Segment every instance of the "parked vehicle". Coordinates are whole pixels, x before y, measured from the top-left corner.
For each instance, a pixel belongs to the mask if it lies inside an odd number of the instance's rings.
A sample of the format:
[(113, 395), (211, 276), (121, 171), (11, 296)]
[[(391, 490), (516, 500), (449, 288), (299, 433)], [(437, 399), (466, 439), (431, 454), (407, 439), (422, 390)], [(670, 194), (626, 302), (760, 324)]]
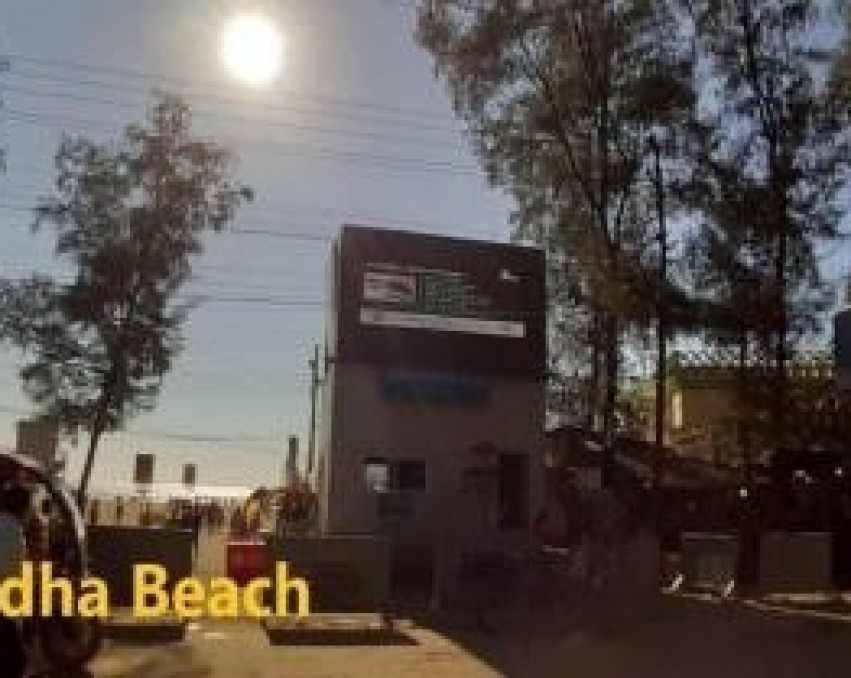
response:
[[(47, 529), (47, 557), (51, 560), (56, 574), (78, 582), (85, 577), (87, 569), (85, 523), (76, 501), (66, 486), (50, 474), (33, 459), (12, 453), (0, 453), (0, 481), (20, 483), (31, 490), (32, 496), (48, 506), (50, 514)], [(101, 625), (97, 619), (36, 615), (24, 622), (23, 635), (32, 650), (41, 652), (53, 668), (65, 671), (79, 670), (94, 658), (101, 646)]]

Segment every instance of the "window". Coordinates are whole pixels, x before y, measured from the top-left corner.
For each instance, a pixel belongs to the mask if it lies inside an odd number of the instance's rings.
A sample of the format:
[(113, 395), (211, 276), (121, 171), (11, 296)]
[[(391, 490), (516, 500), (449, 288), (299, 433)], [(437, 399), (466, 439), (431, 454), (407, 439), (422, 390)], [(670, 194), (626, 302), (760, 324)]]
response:
[(684, 425), (683, 400), (683, 393), (678, 391), (672, 395), (672, 413), (671, 420), (672, 418), (671, 426), (675, 429), (682, 429)]
[(374, 492), (425, 492), (426, 486), (426, 471), (425, 462), (421, 459), (388, 459), (384, 457), (367, 457), (364, 461), (364, 476), (367, 488)]
[(374, 492), (386, 492), (389, 488), (389, 466), (386, 459), (376, 458), (367, 458), (364, 462), (364, 468), (366, 484), (368, 489)]
[(365, 481), (370, 491), (382, 493), (389, 492), (423, 492), (426, 488), (426, 466), (424, 460), (408, 459), (391, 460), (386, 458), (376, 457), (369, 457), (364, 460)]
[(378, 514), (381, 519), (398, 519), (410, 516), (413, 510), (413, 495), (426, 490), (426, 468), (424, 460), (412, 459), (389, 459), (381, 457), (369, 457), (364, 460), (364, 471), (367, 488), (376, 494)]
[(403, 460), (398, 462), (394, 465), (395, 471), (395, 489), (402, 491), (410, 491), (423, 492), (426, 488), (426, 475), (425, 462), (422, 460)]

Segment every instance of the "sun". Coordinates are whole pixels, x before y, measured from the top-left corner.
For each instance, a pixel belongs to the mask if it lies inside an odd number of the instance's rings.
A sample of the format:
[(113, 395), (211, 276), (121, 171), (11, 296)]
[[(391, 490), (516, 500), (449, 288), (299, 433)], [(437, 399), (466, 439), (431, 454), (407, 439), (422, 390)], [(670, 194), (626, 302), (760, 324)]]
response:
[(280, 70), (283, 60), (284, 41), (281, 33), (274, 23), (262, 13), (239, 13), (229, 19), (225, 25), (221, 36), (220, 53), (223, 63), (232, 76), (245, 83), (254, 86), (266, 86), (272, 83)]

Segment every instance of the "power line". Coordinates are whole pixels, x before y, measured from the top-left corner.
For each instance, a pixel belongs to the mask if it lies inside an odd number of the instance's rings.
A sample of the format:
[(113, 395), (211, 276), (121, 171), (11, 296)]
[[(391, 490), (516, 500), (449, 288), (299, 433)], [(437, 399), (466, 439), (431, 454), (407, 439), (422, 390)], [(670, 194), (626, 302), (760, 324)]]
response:
[(167, 439), (185, 442), (212, 443), (264, 444), (275, 443), (283, 444), (283, 434), (280, 438), (272, 437), (264, 437), (244, 435), (220, 435), (198, 434), (152, 429), (138, 429), (140, 430), (122, 432), (126, 435)]
[[(459, 150), (463, 147), (460, 142), (443, 141), (388, 134), (366, 130), (348, 130), (295, 122), (286, 122), (278, 120), (266, 120), (244, 116), (200, 110), (192, 107), (193, 116), (207, 117), (249, 125), (302, 131), (320, 134), (359, 138), (396, 143), (414, 143), (418, 145)], [(5, 85), (5, 91), (22, 93), (32, 97), (45, 98), (112, 106), (133, 110), (141, 108), (137, 104), (116, 99), (61, 92), (46, 92), (16, 85)]]
[(184, 295), (177, 295), (178, 298), (205, 303), (238, 304), (246, 304), (263, 305), (273, 307), (290, 307), (323, 308), (328, 304), (321, 300), (297, 299), (292, 299), (270, 296), (243, 296), (245, 297), (207, 294), (186, 294)]
[[(276, 239), (291, 240), (298, 240), (307, 242), (330, 243), (333, 239), (332, 237), (319, 234), (296, 232), (287, 232), (264, 228), (247, 228), (236, 226), (226, 228), (226, 232), (252, 236), (263, 236)], [(17, 212), (26, 213), (32, 213), (34, 208), (14, 204), (5, 202), (0, 202), (0, 209)]]
[[(329, 218), (334, 215), (335, 226), (345, 223), (371, 224), (418, 229), (423, 229), (448, 235), (477, 235), (482, 238), (493, 239), (494, 231), (481, 227), (472, 229), (455, 225), (414, 218), (394, 217), (387, 215), (361, 214), (347, 214), (342, 210), (338, 211), (316, 208), (318, 214), (327, 214)], [(225, 229), (225, 233), (234, 232), (246, 235), (261, 235), (289, 240), (329, 243), (335, 239), (337, 233), (324, 234), (300, 232), (286, 232), (275, 229), (233, 226)], [(259, 209), (255, 204), (245, 208), (248, 213), (259, 212), (264, 214), (287, 215), (288, 220), (303, 222), (307, 220), (297, 213), (289, 213), (291, 209), (313, 210), (312, 207), (293, 208), (286, 206)], [(234, 223), (251, 224), (280, 224), (282, 219), (272, 220), (258, 219), (252, 216), (242, 217), (239, 212)], [(32, 213), (33, 207), (18, 203), (0, 201), (0, 209), (25, 213)], [(30, 190), (36, 192), (42, 189), (34, 185), (16, 185), (15, 190)], [(40, 196), (36, 194), (32, 196), (12, 196), (21, 202), (28, 199), (37, 200)], [(327, 220), (311, 215), (308, 220), (316, 219), (318, 223), (327, 224)]]
[[(244, 145), (261, 145), (265, 150), (278, 149), (294, 155), (304, 155), (317, 159), (356, 163), (360, 168), (366, 163), (378, 169), (473, 176), (481, 176), (475, 165), (463, 165), (450, 161), (431, 158), (418, 158), (335, 148), (314, 144), (305, 144), (275, 140), (226, 135), (230, 139)], [(51, 115), (9, 107), (6, 111), (6, 119), (12, 122), (63, 132), (63, 127), (69, 123), (88, 128), (98, 128), (102, 131), (114, 131), (119, 124), (108, 121), (79, 117), (72, 115)]]
[[(283, 444), (283, 434), (279, 437), (271, 436), (237, 435), (213, 435), (206, 433), (199, 433), (179, 432), (154, 428), (133, 430), (115, 431), (112, 435), (121, 435), (130, 437), (151, 438), (158, 438), (186, 442), (218, 444), (220, 443), (248, 445), (260, 445)], [(0, 404), (0, 412), (21, 416), (27, 416), (39, 411), (37, 407), (26, 409), (5, 404)]]
[[(151, 72), (126, 67), (98, 65), (71, 60), (61, 60), (10, 53), (0, 56), (0, 58), (9, 61), (13, 69), (18, 62), (48, 69), (63, 71), (71, 71), (102, 75), (122, 80), (150, 81), (155, 84), (167, 83), (192, 90), (220, 92), (221, 84), (215, 82)], [(304, 100), (318, 102), (324, 105), (340, 106), (376, 112), (386, 116), (394, 116), (432, 118), (434, 113), (428, 110), (389, 104), (361, 101), (352, 98), (322, 94), (307, 95), (299, 94)], [(245, 103), (234, 97), (229, 100), (234, 103)], [(296, 96), (291, 91), (287, 96)]]
[[(275, 113), (306, 115), (337, 121), (344, 120), (348, 123), (358, 123), (417, 130), (422, 132), (457, 133), (464, 131), (457, 126), (434, 124), (401, 118), (391, 117), (355, 110), (345, 110), (339, 106), (329, 111), (323, 108), (252, 102), (253, 109)], [(135, 95), (146, 101), (151, 94), (151, 89), (143, 85), (136, 85), (125, 80), (109, 82), (76, 76), (62, 75), (25, 71), (13, 71), (5, 74), (6, 79), (22, 78), (26, 81), (44, 81), (51, 83), (67, 84), (76, 87), (100, 88), (112, 92), (119, 91)], [(199, 97), (193, 93), (193, 101), (199, 99), (216, 105), (244, 107), (246, 102), (240, 99), (206, 94)]]

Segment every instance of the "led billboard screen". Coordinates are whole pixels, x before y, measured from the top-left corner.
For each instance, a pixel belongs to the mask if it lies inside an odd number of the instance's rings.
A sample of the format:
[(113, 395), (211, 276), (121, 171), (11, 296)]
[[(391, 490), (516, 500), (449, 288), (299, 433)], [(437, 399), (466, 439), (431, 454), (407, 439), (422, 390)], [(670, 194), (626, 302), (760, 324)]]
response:
[(345, 226), (337, 248), (337, 359), (344, 363), (364, 363), (384, 366), (541, 377), (545, 366), (545, 293), (543, 252), (535, 248), (373, 228)]

